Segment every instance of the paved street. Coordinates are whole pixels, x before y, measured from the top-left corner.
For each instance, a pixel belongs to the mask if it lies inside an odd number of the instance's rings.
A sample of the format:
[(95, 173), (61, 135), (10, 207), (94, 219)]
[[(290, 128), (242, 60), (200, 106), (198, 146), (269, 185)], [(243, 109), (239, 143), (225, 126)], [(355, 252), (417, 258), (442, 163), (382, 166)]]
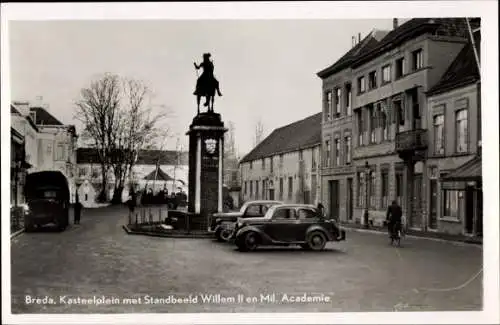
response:
[[(406, 239), (402, 248), (389, 247), (386, 236), (364, 233), (348, 232), (348, 241), (338, 244), (330, 242), (325, 252), (308, 252), (297, 249), (264, 249), (251, 253), (239, 253), (232, 245), (216, 243), (205, 239), (176, 239), (127, 235), (121, 228), (127, 213), (124, 208), (103, 208), (83, 211), (81, 226), (73, 226), (65, 232), (26, 233), (12, 239), (12, 313), (103, 313), (146, 312), (317, 312), (395, 311), (480, 310), (482, 302), (482, 274), (462, 287), (482, 266), (482, 249), (477, 247), (456, 245), (420, 239)], [(202, 303), (200, 294), (219, 294), (223, 297), (259, 297), (257, 302)], [(322, 294), (330, 298), (330, 302), (302, 303), (282, 302), (283, 294), (300, 295), (306, 293), (310, 296)], [(191, 302), (152, 304), (148, 297), (187, 297), (191, 294)], [(94, 297), (110, 299), (107, 304), (69, 304), (73, 299)], [(27, 297), (53, 298), (53, 303), (26, 303)], [(276, 304), (260, 300), (260, 295), (276, 293)], [(136, 297), (142, 300), (133, 301), (124, 299)]]

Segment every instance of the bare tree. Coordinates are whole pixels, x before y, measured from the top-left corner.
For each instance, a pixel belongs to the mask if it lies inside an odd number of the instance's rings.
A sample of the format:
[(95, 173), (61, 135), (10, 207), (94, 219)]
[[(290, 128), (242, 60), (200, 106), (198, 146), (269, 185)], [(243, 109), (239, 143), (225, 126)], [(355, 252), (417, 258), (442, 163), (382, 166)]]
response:
[(264, 133), (264, 125), (261, 118), (256, 122), (255, 129), (255, 134), (254, 143), (254, 147), (258, 145), (263, 139)]
[(141, 150), (151, 148), (159, 138), (165, 139), (168, 135), (168, 129), (158, 127), (158, 124), (167, 117), (167, 112), (153, 113), (151, 103), (150, 105), (151, 93), (145, 84), (137, 80), (129, 79), (123, 81), (123, 104), (120, 109), (120, 115), (111, 145), (113, 154), (112, 157), (112, 166), (115, 177), (115, 184), (112, 203), (120, 203), (127, 176), (131, 174), (138, 156)]
[(113, 140), (116, 124), (119, 120), (118, 113), (120, 106), (120, 85), (118, 75), (106, 74), (98, 80), (92, 81), (89, 87), (81, 89), (80, 98), (76, 103), (76, 118), (82, 122), (84, 126), (82, 136), (91, 139), (92, 143), (98, 154), (98, 162), (101, 166), (102, 186), (101, 190), (98, 196), (98, 201), (106, 201), (107, 174), (110, 168), (110, 145)]

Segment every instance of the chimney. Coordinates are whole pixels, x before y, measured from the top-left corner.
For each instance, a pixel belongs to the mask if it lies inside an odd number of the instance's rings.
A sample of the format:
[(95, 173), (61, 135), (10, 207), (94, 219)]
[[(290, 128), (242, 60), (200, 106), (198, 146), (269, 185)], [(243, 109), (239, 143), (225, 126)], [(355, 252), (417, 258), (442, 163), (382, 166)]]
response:
[(356, 39), (355, 36), (352, 36), (352, 47), (355, 47), (356, 43)]
[(397, 29), (398, 27), (398, 20), (397, 18), (393, 18), (393, 29)]
[(361, 33), (358, 33), (358, 42), (361, 42)]

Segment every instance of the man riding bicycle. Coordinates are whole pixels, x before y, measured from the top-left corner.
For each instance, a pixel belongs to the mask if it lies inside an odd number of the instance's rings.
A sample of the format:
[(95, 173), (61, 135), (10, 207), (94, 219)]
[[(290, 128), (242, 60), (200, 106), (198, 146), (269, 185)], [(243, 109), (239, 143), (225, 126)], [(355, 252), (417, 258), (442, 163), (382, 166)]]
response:
[(399, 241), (400, 237), (401, 226), (402, 216), (402, 211), (401, 207), (397, 203), (397, 201), (393, 200), (391, 206), (388, 207), (386, 220), (387, 220), (389, 234), (391, 241), (391, 245), (395, 241)]

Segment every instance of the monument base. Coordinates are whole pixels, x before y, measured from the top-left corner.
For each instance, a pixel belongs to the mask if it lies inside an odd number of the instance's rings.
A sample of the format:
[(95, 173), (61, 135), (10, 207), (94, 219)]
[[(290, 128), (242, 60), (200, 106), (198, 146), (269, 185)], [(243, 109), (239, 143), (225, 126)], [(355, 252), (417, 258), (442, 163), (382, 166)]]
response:
[(227, 130), (224, 126), (221, 115), (213, 112), (201, 113), (194, 117), (187, 134), (189, 137), (189, 196), (188, 212), (203, 216), (207, 223), (207, 229), (209, 216), (214, 213), (223, 211), (223, 196), (222, 192), (223, 182), (223, 164), (224, 142), (224, 134)]

